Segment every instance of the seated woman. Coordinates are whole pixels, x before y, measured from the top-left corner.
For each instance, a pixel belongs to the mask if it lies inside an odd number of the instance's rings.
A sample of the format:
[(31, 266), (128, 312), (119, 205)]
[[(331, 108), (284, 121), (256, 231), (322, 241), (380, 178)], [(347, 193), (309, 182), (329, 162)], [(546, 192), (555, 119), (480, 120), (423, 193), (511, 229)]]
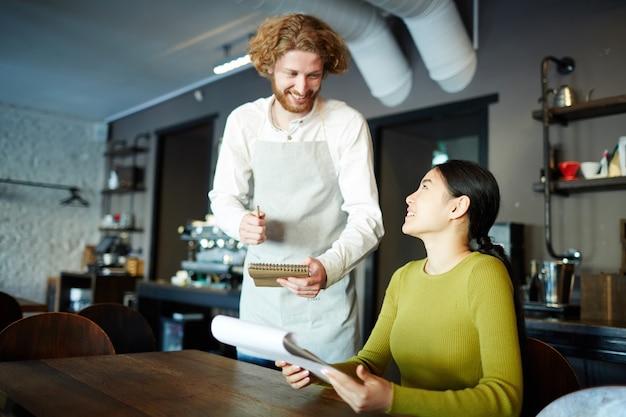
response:
[[(376, 324), (362, 351), (345, 362), (332, 365), (343, 373), (330, 370), (325, 374), (338, 394), (357, 412), (382, 412), (421, 416), (519, 416), (522, 408), (523, 381), (521, 340), (526, 341), (523, 314), (518, 294), (519, 286), (514, 277), (510, 263), (501, 246), (492, 244), (488, 233), (497, 216), (500, 200), (498, 184), (490, 172), (474, 162), (452, 160), (434, 167), (424, 176), (417, 191), (405, 198), (408, 206), (402, 232), (423, 240), (427, 254), (425, 259), (410, 262), (397, 270), (392, 277)], [(319, 381), (308, 370), (280, 361), (275, 361), (291, 387), (298, 389)], [(401, 373), (401, 386), (388, 381), (381, 377), (393, 357)]]

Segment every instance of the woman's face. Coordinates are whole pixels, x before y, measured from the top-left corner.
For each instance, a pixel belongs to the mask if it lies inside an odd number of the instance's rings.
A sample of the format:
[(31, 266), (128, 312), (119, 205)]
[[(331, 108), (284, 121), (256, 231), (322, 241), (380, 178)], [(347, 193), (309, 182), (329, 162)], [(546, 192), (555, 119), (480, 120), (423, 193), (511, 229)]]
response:
[(407, 212), (404, 223), (402, 227), (402, 232), (413, 237), (422, 237), (426, 234), (439, 232), (448, 224), (450, 219), (449, 212), (454, 208), (455, 198), (451, 196), (447, 188), (447, 184), (437, 168), (433, 168), (423, 178), (418, 189), (406, 198), (407, 208)]

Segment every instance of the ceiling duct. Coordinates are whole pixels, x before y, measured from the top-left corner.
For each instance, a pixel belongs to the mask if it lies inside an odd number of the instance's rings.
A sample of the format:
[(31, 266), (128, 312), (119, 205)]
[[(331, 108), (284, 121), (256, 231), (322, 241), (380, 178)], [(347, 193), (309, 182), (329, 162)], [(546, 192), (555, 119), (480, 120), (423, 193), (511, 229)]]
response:
[(237, 0), (250, 2), (253, 8), (260, 10), (268, 16), (282, 13), (299, 12), (313, 15), (323, 20), (336, 30), (344, 38), (349, 49), (353, 60), (362, 75), (372, 94), (385, 105), (390, 107), (398, 105), (404, 101), (411, 92), (412, 82), (412, 70), (381, 14), (379, 9), (368, 3), (360, 0), (319, 0), (315, 1), (307, 0)]
[(451, 93), (461, 91), (471, 82), (477, 67), (476, 53), (462, 22), (455, 4), (452, 0), (366, 0), (371, 4), (403, 19), (416, 45), (431, 79), (437, 82), (444, 91)]

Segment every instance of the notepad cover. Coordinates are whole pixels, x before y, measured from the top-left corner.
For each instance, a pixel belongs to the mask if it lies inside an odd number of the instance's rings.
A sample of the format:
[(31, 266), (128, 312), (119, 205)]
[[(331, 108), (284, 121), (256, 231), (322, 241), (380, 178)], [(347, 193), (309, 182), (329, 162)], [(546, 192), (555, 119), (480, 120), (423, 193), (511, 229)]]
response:
[(249, 275), (253, 278), (256, 286), (281, 287), (276, 281), (276, 278), (289, 276), (298, 277), (308, 277), (309, 275), (308, 267), (306, 265), (296, 264), (251, 263), (248, 266)]

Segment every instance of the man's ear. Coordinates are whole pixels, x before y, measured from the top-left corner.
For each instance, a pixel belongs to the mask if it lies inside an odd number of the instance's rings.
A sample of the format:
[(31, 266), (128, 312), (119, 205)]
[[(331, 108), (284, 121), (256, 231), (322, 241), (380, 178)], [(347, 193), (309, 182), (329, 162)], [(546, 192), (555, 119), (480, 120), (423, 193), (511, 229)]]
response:
[(469, 209), (470, 205), (470, 201), (469, 196), (463, 195), (455, 199), (455, 203), (450, 213), (451, 218), (456, 219), (461, 217), (466, 214)]

